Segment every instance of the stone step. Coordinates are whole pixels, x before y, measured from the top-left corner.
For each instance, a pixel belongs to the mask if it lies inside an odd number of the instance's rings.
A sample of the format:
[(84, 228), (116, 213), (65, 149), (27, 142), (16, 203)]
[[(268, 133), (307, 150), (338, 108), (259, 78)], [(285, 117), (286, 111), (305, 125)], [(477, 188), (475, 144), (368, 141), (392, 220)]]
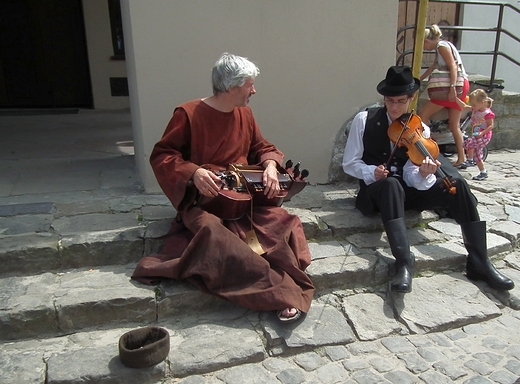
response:
[[(186, 282), (166, 281), (154, 287), (134, 282), (130, 278), (136, 263), (115, 265), (69, 270), (65, 272), (46, 272), (42, 274), (4, 277), (0, 279), (0, 340), (11, 340), (58, 336), (98, 327), (124, 323), (129, 321), (147, 324), (178, 316), (182, 313), (212, 311), (228, 303), (212, 296), (201, 293)], [(375, 289), (386, 285), (394, 260), (387, 246), (385, 235), (379, 232), (349, 234), (344, 240), (330, 240), (309, 243), (313, 261), (307, 271), (316, 286), (318, 294), (335, 289)], [(416, 276), (438, 271), (463, 271), (466, 251), (460, 242), (459, 227), (450, 220), (444, 219), (430, 223), (431, 228), (416, 227), (409, 229), (409, 236), (416, 259)], [(512, 241), (491, 232), (488, 236), (489, 256), (508, 253), (512, 250)]]
[[(516, 288), (507, 295), (485, 289), (486, 285), (470, 283), (462, 274), (455, 272), (415, 278), (413, 292), (407, 295), (388, 293), (380, 290), (366, 291), (339, 290), (316, 297), (308, 314), (299, 321), (290, 325), (280, 324), (273, 313), (249, 311), (226, 302), (217, 307), (207, 303), (211, 310), (198, 312), (188, 308), (170, 317), (147, 321), (135, 317), (133, 322), (117, 323), (56, 337), (6, 342), (0, 344), (0, 366), (3, 382), (12, 383), (62, 384), (82, 382), (139, 384), (163, 382), (163, 378), (179, 378), (207, 373), (234, 366), (264, 362), (271, 356), (289, 356), (314, 350), (324, 350), (331, 359), (348, 357), (347, 348), (354, 355), (372, 352), (386, 359), (395, 359), (394, 355), (413, 352), (414, 348), (403, 336), (415, 337), (417, 347), (429, 345), (434, 349), (444, 348), (452, 350), (457, 347), (442, 334), (421, 340), (419, 336), (465, 327), (465, 331), (470, 333), (469, 325), (488, 322), (494, 336), (506, 334), (520, 325), (520, 319), (510, 316), (502, 322), (492, 322), (494, 318), (503, 317), (498, 301), (511, 306), (511, 297), (519, 297), (520, 289)], [(150, 368), (139, 369), (127, 368), (119, 360), (118, 341), (124, 333), (151, 323), (166, 329), (170, 335), (170, 352), (166, 360)], [(520, 283), (520, 271), (510, 270), (511, 277)], [(472, 355), (460, 350), (458, 358), (472, 359)], [(462, 336), (464, 332), (452, 333), (453, 341)], [(400, 368), (406, 371), (407, 358), (402, 361)], [(519, 261), (519, 253), (514, 253), (509, 256)], [(185, 300), (194, 303), (199, 297)], [(436, 356), (447, 358), (441, 352)], [(431, 345), (437, 339), (438, 345)], [(369, 343), (378, 340), (379, 344)]]
[[(176, 213), (170, 206), (140, 206), (131, 212), (96, 212), (96, 205), (93, 212), (77, 212), (70, 216), (61, 216), (56, 212), (41, 214), (20, 214), (0, 218), (0, 261), (3, 265), (0, 276), (14, 276), (43, 273), (49, 271), (65, 271), (72, 268), (91, 267), (107, 265), (123, 265), (140, 260), (143, 256), (156, 252), (163, 242), (153, 239), (168, 232), (171, 221)], [(149, 221), (144, 221), (143, 214), (148, 214)]]
[[(93, 267), (108, 265), (122, 265), (137, 261), (144, 256), (149, 255), (159, 250), (163, 240), (156, 239), (167, 233), (176, 213), (166, 200), (146, 201), (142, 198), (136, 197), (125, 201), (112, 201), (109, 205), (103, 201), (73, 204), (58, 204), (46, 203), (13, 205), (0, 207), (0, 261), (4, 267), (0, 270), (0, 276), (16, 276), (54, 271), (65, 271), (72, 268)], [(354, 209), (353, 200), (356, 184), (343, 183), (338, 185), (325, 187), (309, 186), (285, 206), (290, 212), (299, 216), (302, 220), (307, 239), (322, 239), (340, 237), (357, 232), (381, 230), (382, 226), (379, 217), (366, 218)], [(433, 220), (436, 216), (412, 214), (408, 225), (417, 225), (420, 221)]]
[[(0, 277), (31, 275), (47, 272), (63, 272), (73, 268), (96, 267), (107, 265), (123, 265), (135, 263), (143, 257), (158, 252), (163, 242), (157, 238), (167, 233), (176, 211), (166, 202), (158, 199), (153, 206), (139, 201), (113, 202), (110, 207), (97, 203), (74, 205), (67, 204), (45, 207), (46, 211), (37, 212), (40, 207), (29, 209), (23, 203), (18, 208), (18, 214), (0, 213)], [(353, 206), (358, 183), (346, 182), (321, 186), (309, 186), (283, 206), (291, 213), (300, 216), (307, 239), (311, 242), (334, 240), (344, 240), (357, 234), (374, 233), (381, 235), (384, 231), (379, 215), (364, 216)], [(417, 212), (409, 211), (406, 217), (407, 228), (425, 227), (441, 219), (432, 211)], [(514, 247), (520, 235), (519, 224), (490, 215), (490, 231), (499, 223), (508, 229), (497, 232), (511, 239)], [(460, 238), (460, 231), (457, 225), (452, 236)], [(364, 248), (371, 244), (361, 244)]]
[[(11, 340), (57, 336), (108, 325), (134, 321), (149, 323), (190, 311), (201, 312), (221, 307), (223, 301), (202, 294), (184, 282), (166, 282), (157, 287), (149, 287), (131, 281), (130, 276), (136, 263), (142, 256), (154, 253), (160, 246), (160, 241), (155, 238), (168, 232), (172, 216), (172, 207), (144, 205), (126, 212), (101, 213), (86, 209), (83, 213), (76, 208), (73, 215), (66, 215), (63, 207), (49, 213), (44, 225), (25, 214), (14, 215), (9, 223), (4, 219), (5, 230), (0, 246), (0, 260), (3, 264), (0, 286), (0, 340)], [(287, 209), (301, 218), (309, 244), (313, 261), (307, 271), (316, 285), (318, 294), (335, 289), (373, 289), (385, 285), (392, 270), (392, 259), (379, 215), (367, 217), (354, 208), (355, 189), (350, 183), (324, 186), (310, 186), (286, 205)], [(416, 275), (447, 270), (462, 272), (466, 253), (461, 242), (460, 227), (449, 219), (441, 219), (436, 213), (425, 211), (420, 213), (408, 211), (406, 220), (413, 252), (416, 256)], [(494, 221), (489, 217), (488, 246), (490, 256), (498, 255), (502, 258), (517, 246), (520, 235), (519, 224), (502, 218)]]
[[(520, 309), (520, 254), (517, 248), (520, 237), (519, 211), (513, 201), (518, 183), (505, 174), (498, 187), (475, 183), (481, 217), (488, 222), (488, 249), (496, 265), (515, 281), (517, 288), (508, 292), (495, 292), (485, 284), (469, 282), (462, 273), (466, 253), (461, 242), (460, 227), (449, 219), (443, 219), (433, 212), (406, 212), (409, 235), (417, 260), (413, 293), (398, 296), (387, 290), (393, 262), (379, 216), (364, 217), (354, 207), (355, 186), (351, 183), (309, 187), (284, 206), (302, 220), (313, 260), (308, 272), (318, 289), (310, 311), (302, 321), (288, 326), (279, 324), (273, 313), (248, 311), (212, 296), (203, 294), (185, 282), (167, 281), (153, 288), (129, 280), (135, 264), (144, 255), (154, 253), (161, 245), (154, 238), (167, 232), (174, 211), (164, 202), (118, 201), (100, 210), (95, 202), (47, 207), (49, 212), (22, 211), (15, 215), (0, 212), (0, 261), (9, 269), (0, 278), (0, 370), (4, 382), (59, 383), (91, 382), (102, 383), (160, 383), (166, 377), (183, 377), (266, 360), (268, 356), (291, 355), (312, 350), (330, 350), (348, 345), (362, 351), (370, 340), (380, 340), (393, 355), (400, 352), (390, 347), (398, 335), (434, 333), (500, 318), (505, 308)], [(170, 354), (165, 362), (148, 369), (137, 370), (124, 367), (118, 358), (117, 341), (124, 332), (147, 325), (165, 326), (171, 336)], [(506, 321), (516, 330), (518, 317)]]

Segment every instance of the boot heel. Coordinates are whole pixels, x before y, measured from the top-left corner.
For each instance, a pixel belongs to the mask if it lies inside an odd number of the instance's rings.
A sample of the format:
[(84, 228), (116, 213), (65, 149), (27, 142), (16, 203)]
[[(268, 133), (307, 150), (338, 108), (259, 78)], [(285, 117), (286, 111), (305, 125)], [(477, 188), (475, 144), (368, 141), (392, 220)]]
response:
[(496, 269), (489, 259), (487, 254), (486, 223), (482, 221), (461, 224), (463, 239), (464, 244), (468, 253), (468, 257), (466, 265), (466, 275), (468, 279), (484, 281), (491, 287), (498, 290), (510, 290), (514, 288), (514, 282), (510, 279), (496, 270)]

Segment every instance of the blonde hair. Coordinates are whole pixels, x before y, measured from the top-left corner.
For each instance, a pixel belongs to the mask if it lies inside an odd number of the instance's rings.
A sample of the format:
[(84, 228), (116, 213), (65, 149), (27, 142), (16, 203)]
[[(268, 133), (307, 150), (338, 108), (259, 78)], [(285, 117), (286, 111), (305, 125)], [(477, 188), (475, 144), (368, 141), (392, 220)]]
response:
[(477, 89), (470, 93), (469, 98), (475, 100), (479, 102), (483, 102), (486, 104), (487, 108), (491, 108), (494, 100), (488, 96), (486, 92), (482, 89)]
[(433, 40), (442, 39), (442, 32), (437, 24), (433, 24), (430, 28), (426, 28), (425, 31), (425, 36), (424, 38), (428, 40)]

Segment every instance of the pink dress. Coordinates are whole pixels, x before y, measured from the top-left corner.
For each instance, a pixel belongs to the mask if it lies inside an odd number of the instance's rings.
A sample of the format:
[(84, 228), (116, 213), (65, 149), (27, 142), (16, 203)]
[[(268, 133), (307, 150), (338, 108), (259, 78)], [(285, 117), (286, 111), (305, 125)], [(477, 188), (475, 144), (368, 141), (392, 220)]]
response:
[(473, 161), (478, 162), (483, 161), (483, 150), (489, 143), (492, 137), (492, 131), (490, 131), (480, 138), (475, 135), (478, 134), (487, 128), (487, 120), (494, 120), (495, 115), (488, 107), (485, 111), (473, 111), (471, 116), (472, 132), (473, 135), (463, 142), (463, 146), (466, 150), (473, 149)]

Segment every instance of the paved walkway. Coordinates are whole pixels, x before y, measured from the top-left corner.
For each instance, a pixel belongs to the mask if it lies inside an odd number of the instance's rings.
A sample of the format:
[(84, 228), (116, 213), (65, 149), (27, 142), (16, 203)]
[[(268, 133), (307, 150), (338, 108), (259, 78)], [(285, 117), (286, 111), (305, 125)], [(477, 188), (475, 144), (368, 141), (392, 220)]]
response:
[[(260, 362), (226, 368), (203, 375), (193, 375), (187, 378), (166, 380), (165, 383), (202, 384), (277, 383), (432, 383), (520, 383), (520, 318), (518, 288), (520, 280), (518, 250), (505, 257), (517, 270), (507, 270), (517, 283), (517, 288), (509, 293), (492, 292), (482, 284), (472, 285), (459, 273), (438, 274), (428, 273), (414, 279), (413, 293), (405, 295), (388, 295), (386, 290), (355, 289), (346, 291), (337, 289), (319, 297), (308, 316), (312, 319), (283, 331), (266, 332), (268, 337), (278, 338), (282, 332), (293, 348), (304, 345), (303, 337), (314, 338), (320, 346), (304, 349), (288, 356), (277, 356), (275, 351)], [(480, 210), (483, 217), (491, 222), (508, 217), (518, 234), (520, 219), (520, 193), (517, 188), (520, 175), (520, 152), (496, 151), (490, 155), (487, 167), (491, 178), (485, 183), (471, 182), (481, 203)], [(323, 323), (336, 323), (335, 329), (340, 333), (347, 328), (340, 325), (341, 320), (326, 312), (329, 305), (341, 311), (353, 332), (333, 335), (319, 334)], [(464, 173), (468, 178), (479, 171), (470, 169)], [(322, 339), (327, 337), (334, 340), (327, 345)], [(441, 232), (450, 231), (446, 228), (436, 227)], [(293, 339), (287, 334), (297, 333)]]
[[(417, 271), (411, 294), (397, 295), (386, 290), (392, 260), (379, 217), (364, 217), (352, 206), (357, 184), (310, 185), (285, 207), (302, 218), (314, 261), (307, 271), (318, 288), (310, 313), (296, 324), (280, 325), (271, 313), (251, 312), (199, 293), (188, 285), (175, 282), (163, 284), (155, 290), (128, 281), (136, 259), (153, 251), (155, 244), (135, 240), (163, 233), (174, 213), (164, 196), (143, 194), (133, 161), (129, 113), (82, 111), (78, 115), (0, 117), (0, 185), (0, 258), (3, 266), (0, 281), (0, 383), (182, 383), (187, 384), (284, 383), (520, 383), (520, 216), (520, 151), (493, 151), (488, 158), (489, 179), (483, 182), (469, 181), (480, 203), (479, 211), (488, 224), (488, 247), (496, 265), (517, 282), (514, 291), (497, 292), (482, 284), (469, 282), (462, 273), (465, 258), (458, 225), (431, 212), (407, 215), (410, 238), (417, 258)], [(136, 370), (123, 367), (118, 358), (117, 341), (124, 332), (148, 324), (157, 324), (169, 330), (172, 348), (166, 361), (150, 369)], [(469, 178), (478, 171), (470, 168), (462, 173)], [(33, 245), (46, 238), (48, 244), (38, 249)]]

